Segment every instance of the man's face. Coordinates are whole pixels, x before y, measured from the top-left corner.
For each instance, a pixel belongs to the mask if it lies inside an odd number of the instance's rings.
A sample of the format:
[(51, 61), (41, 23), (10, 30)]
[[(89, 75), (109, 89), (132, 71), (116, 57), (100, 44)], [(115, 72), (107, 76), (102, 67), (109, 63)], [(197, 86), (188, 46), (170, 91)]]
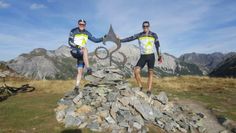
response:
[(78, 25), (78, 26), (80, 30), (84, 30), (86, 26), (87, 25), (83, 22), (79, 22)]
[(143, 26), (143, 31), (145, 32), (149, 32), (149, 24), (148, 23), (144, 23)]

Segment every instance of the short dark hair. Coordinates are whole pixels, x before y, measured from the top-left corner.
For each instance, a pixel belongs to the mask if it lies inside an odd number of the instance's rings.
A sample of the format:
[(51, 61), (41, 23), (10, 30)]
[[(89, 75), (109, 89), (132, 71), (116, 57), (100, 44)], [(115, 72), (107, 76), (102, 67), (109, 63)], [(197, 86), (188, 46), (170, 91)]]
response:
[(150, 25), (149, 21), (144, 21), (142, 25), (143, 26), (145, 25), (143, 24), (148, 24), (149, 27)]

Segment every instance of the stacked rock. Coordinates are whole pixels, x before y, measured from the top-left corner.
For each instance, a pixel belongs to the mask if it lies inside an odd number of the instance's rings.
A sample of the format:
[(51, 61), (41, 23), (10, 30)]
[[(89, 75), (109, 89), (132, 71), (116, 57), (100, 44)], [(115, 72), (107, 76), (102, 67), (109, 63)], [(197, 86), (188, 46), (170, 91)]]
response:
[(204, 114), (200, 113), (195, 113), (185, 106), (176, 104), (168, 101), (168, 98), (165, 92), (160, 92), (159, 95), (152, 95), (149, 97), (143, 92), (139, 90), (139, 88), (132, 87), (124, 78), (124, 74), (119, 69), (112, 67), (108, 67), (97, 71), (90, 75), (85, 77), (90, 83), (86, 84), (84, 88), (80, 89), (79, 94), (72, 92), (67, 93), (63, 98), (58, 101), (58, 107), (55, 109), (57, 121), (65, 124), (65, 127), (89, 128), (93, 131), (123, 132), (147, 132), (148, 130), (147, 124), (152, 124), (168, 132), (195, 132), (193, 131), (202, 132), (206, 132), (206, 130), (200, 122), (204, 118)]

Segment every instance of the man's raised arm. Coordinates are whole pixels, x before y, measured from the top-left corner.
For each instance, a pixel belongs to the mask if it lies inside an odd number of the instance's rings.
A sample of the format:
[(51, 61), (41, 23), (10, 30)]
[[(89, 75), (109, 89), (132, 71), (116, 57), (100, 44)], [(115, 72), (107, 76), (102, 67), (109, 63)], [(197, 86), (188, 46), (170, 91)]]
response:
[(99, 38), (94, 37), (89, 31), (88, 33), (88, 39), (93, 42), (95, 43), (99, 43), (103, 41), (103, 37)]
[(133, 36), (122, 39), (119, 40), (122, 42), (129, 42), (134, 40), (138, 38), (139, 34), (137, 34), (133, 35)]

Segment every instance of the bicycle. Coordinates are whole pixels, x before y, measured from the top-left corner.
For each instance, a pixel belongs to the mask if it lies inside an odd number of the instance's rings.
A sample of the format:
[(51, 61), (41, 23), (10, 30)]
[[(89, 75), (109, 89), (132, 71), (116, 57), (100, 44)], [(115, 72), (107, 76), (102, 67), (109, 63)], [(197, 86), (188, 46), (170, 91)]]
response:
[(20, 87), (14, 87), (8, 86), (5, 82), (5, 76), (2, 76), (3, 80), (3, 86), (0, 87), (0, 101), (6, 100), (8, 97), (15, 95), (18, 93), (22, 93), (31, 92), (35, 90), (35, 87), (28, 85), (30, 84), (25, 84)]

